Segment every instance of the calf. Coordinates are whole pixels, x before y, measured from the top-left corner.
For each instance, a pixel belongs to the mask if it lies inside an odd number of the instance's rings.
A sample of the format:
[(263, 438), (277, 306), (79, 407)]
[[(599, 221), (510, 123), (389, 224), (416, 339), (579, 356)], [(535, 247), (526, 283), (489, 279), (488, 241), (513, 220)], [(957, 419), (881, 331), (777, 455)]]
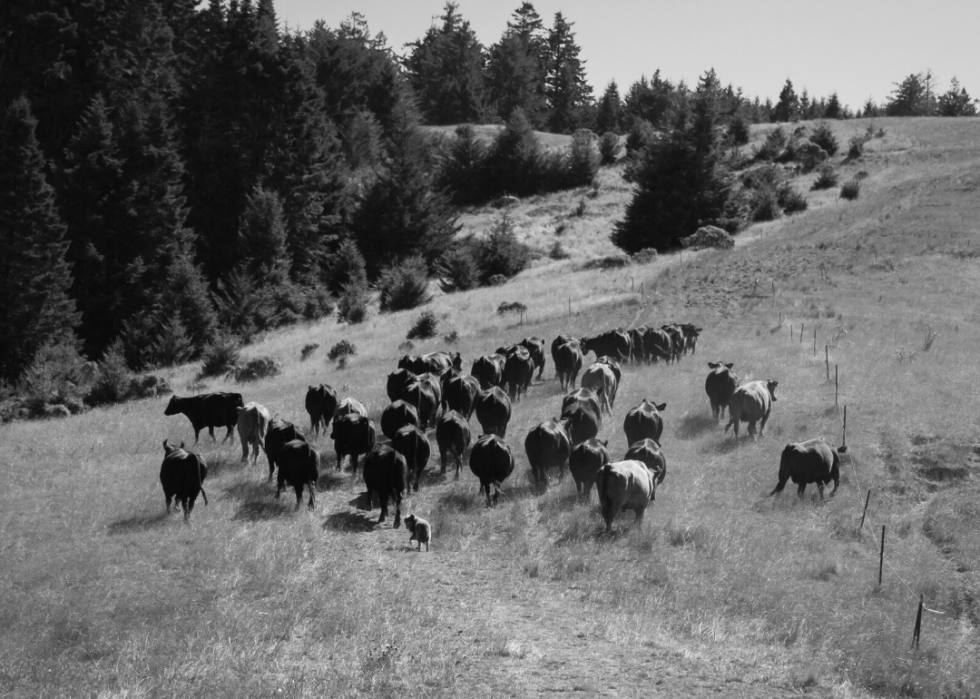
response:
[(734, 426), (734, 438), (738, 440), (739, 425), (741, 421), (749, 422), (748, 431), (749, 435), (756, 439), (755, 421), (761, 421), (759, 432), (759, 436), (764, 436), (764, 430), (770, 414), (772, 402), (776, 401), (775, 392), (778, 382), (774, 380), (759, 380), (747, 383), (737, 388), (733, 394), (729, 408), (730, 421), (725, 428), (725, 433), (730, 426)]
[(166, 503), (166, 513), (170, 514), (172, 501), (177, 511), (183, 506), (184, 514), (184, 521), (188, 522), (199, 491), (207, 505), (208, 501), (202, 484), (207, 476), (207, 467), (203, 458), (196, 454), (185, 450), (183, 443), (178, 447), (171, 447), (166, 439), (163, 443), (165, 455), (160, 472), (160, 479), (164, 492)]
[(667, 403), (656, 404), (645, 399), (639, 405), (628, 411), (624, 421), (624, 429), (627, 439), (627, 444), (632, 444), (643, 439), (649, 438), (659, 442), (663, 431), (663, 421), (660, 411), (665, 409)]
[(395, 502), (395, 517), (392, 528), (399, 528), (401, 519), (400, 506), (408, 481), (407, 465), (405, 457), (387, 445), (380, 445), (370, 452), (364, 462), (364, 480), (367, 488), (368, 505), (371, 509), (373, 493), (379, 496), (381, 512), (378, 523), (383, 523), (387, 519), (389, 498)]
[(803, 498), (806, 486), (811, 483), (816, 483), (822, 500), (824, 496), (824, 485), (833, 480), (834, 486), (831, 497), (836, 494), (840, 478), (840, 453), (846, 453), (847, 446), (835, 448), (822, 439), (812, 439), (804, 442), (786, 445), (781, 456), (777, 485), (769, 496), (782, 492), (788, 480), (792, 480), (798, 487), (798, 497)]
[(417, 542), (418, 546), (418, 551), (421, 551), (421, 544), (425, 543), (427, 553), (429, 550), (429, 546), (431, 539), (431, 525), (426, 520), (416, 517), (413, 513), (404, 518), (405, 527), (410, 531), (410, 545), (413, 540)]
[(405, 457), (409, 476), (413, 483), (413, 489), (417, 492), (419, 488), (419, 480), (426, 467), (431, 454), (431, 446), (425, 433), (415, 425), (407, 425), (398, 430), (392, 440), (391, 446)]
[(322, 383), (316, 386), (309, 386), (305, 399), (305, 407), (311, 421), (311, 431), (316, 439), (320, 435), (321, 426), (325, 435), (329, 422), (334, 418), (338, 405), (338, 399), (336, 391), (328, 385)]
[(245, 407), (241, 394), (237, 393), (212, 393), (183, 398), (173, 395), (165, 410), (165, 416), (172, 416), (178, 414), (184, 414), (190, 420), (195, 433), (195, 444), (198, 440), (200, 430), (207, 426), (211, 438), (215, 440), (214, 427), (227, 427), (227, 433), (222, 443), (229, 440), (233, 441), (233, 432), (238, 420), (238, 408)]
[(441, 417), (436, 428), (436, 437), (440, 453), (441, 467), (441, 475), (446, 473), (447, 454), (452, 457), (456, 465), (456, 472), (455, 479), (459, 479), (463, 456), (471, 441), (471, 435), (468, 423), (464, 417), (456, 411), (450, 410)]
[(506, 437), (506, 430), (511, 414), (511, 404), (506, 394), (499, 387), (492, 387), (491, 389), (481, 392), (477, 399), (476, 410), (477, 419), (486, 434), (494, 434), (502, 437)]
[[(477, 441), (470, 454), (470, 468), (480, 481), (481, 486), (480, 493), (486, 492), (486, 504), (489, 508), (497, 503), (503, 481), (514, 471), (514, 459), (510, 449), (502, 438), (496, 435), (483, 435)], [(491, 500), (491, 486), (494, 492)]]
[(573, 403), (563, 410), (560, 418), (573, 445), (576, 445), (584, 441), (595, 438), (598, 434), (601, 423), (599, 416), (593, 412), (591, 407), (584, 403)]
[(305, 441), (305, 437), (300, 429), (292, 423), (284, 420), (275, 419), (271, 422), (265, 438), (265, 450), (269, 463), (269, 476), (267, 480), (271, 481), (279, 460), (279, 456), (282, 448), (288, 442), (295, 440)]
[(540, 424), (529, 432), (525, 440), (525, 449), (536, 485), (542, 490), (548, 490), (548, 469), (555, 466), (558, 470), (559, 483), (562, 481), (565, 467), (568, 461), (571, 450), (571, 444), (568, 436), (562, 424), (555, 420), (550, 420)]
[(729, 407), (732, 397), (738, 385), (738, 375), (732, 371), (734, 363), (709, 362), (708, 367), (713, 370), (708, 374), (705, 383), (705, 391), (709, 399), (713, 416), (717, 423), (724, 410)]
[(606, 523), (606, 533), (612, 532), (612, 521), (621, 510), (630, 509), (634, 511), (637, 524), (641, 523), (646, 508), (655, 498), (656, 485), (654, 475), (642, 462), (632, 460), (607, 464), (600, 469), (597, 476), (597, 489), (603, 517)]
[(651, 472), (655, 473), (658, 484), (662, 483), (665, 477), (667, 468), (666, 459), (658, 442), (652, 439), (646, 438), (635, 442), (631, 444), (622, 460), (633, 460), (643, 462)]
[(569, 469), (576, 484), (576, 488), (580, 499), (588, 501), (599, 470), (611, 460), (607, 448), (608, 440), (602, 441), (595, 439), (590, 439), (575, 446), (571, 451), (569, 459)]
[(253, 466), (257, 463), (258, 456), (260, 448), (264, 448), (264, 443), (271, 418), (269, 411), (258, 403), (250, 402), (244, 407), (238, 409), (237, 427), (242, 448), (242, 462), (244, 463), (248, 461), (249, 447), (251, 446), (253, 458), (252, 460)]
[(341, 469), (344, 456), (350, 455), (351, 471), (356, 474), (358, 457), (371, 451), (375, 444), (376, 438), (376, 428), (374, 424), (369, 418), (356, 414), (348, 414), (335, 419), (331, 436), (334, 441), (335, 449), (337, 456), (337, 470)]
[(292, 486), (296, 494), (296, 510), (300, 507), (304, 487), (308, 489), (309, 494), (308, 509), (312, 511), (315, 507), (315, 496), (316, 486), (319, 476), (319, 457), (317, 451), (304, 440), (296, 439), (283, 445), (278, 456), (279, 468), (278, 472), (276, 498), (279, 499), (281, 492), (287, 484)]

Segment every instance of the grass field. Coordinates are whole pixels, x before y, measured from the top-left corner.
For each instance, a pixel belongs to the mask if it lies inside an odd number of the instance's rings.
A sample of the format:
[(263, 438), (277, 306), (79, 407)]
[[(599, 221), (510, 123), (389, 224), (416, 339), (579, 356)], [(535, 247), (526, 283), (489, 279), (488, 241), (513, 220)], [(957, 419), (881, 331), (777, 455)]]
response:
[[(697, 353), (672, 366), (627, 367), (614, 410), (600, 433), (617, 460), (625, 452), (624, 413), (643, 398), (667, 402), (663, 443), (669, 473), (641, 527), (623, 514), (607, 538), (595, 500), (578, 504), (570, 477), (539, 497), (530, 487), (523, 440), (530, 427), (559, 413), (561, 395), (551, 364), (514, 411), (507, 438), (519, 464), (497, 509), (484, 509), (476, 478), (465, 468), (459, 482), (437, 476), (438, 464), (402, 512), (417, 512), (435, 526), (431, 554), (414, 552), (405, 530), (375, 524), (379, 510), (367, 511), (360, 476), (336, 472), (332, 442), (320, 438), (322, 466), (316, 511), (294, 510), (291, 494), (276, 503), (262, 456), (258, 468), (239, 465), (240, 447), (200, 442), (210, 468), (207, 508), (199, 498), (190, 526), (166, 515), (158, 477), (163, 439), (194, 441), (186, 419), (163, 417), (164, 400), (136, 402), (59, 421), (9, 423), (0, 430), (0, 694), (13, 697), (536, 696), (561, 691), (580, 696), (977, 696), (980, 690), (980, 361), (980, 119), (878, 119), (886, 134), (867, 143), (863, 159), (841, 164), (842, 181), (864, 171), (860, 199), (844, 203), (834, 191), (809, 193), (809, 211), (745, 230), (733, 251), (686, 252), (615, 270), (587, 269), (589, 260), (616, 253), (606, 237), (630, 195), (617, 170), (603, 171), (597, 196), (584, 190), (525, 200), (511, 212), (521, 236), (543, 253), (559, 238), (571, 258), (557, 262), (544, 255), (508, 285), (434, 298), (441, 337), (455, 329), (467, 369), (475, 357), (525, 336), (583, 335), (618, 326), (690, 321), (704, 327)], [(284, 374), (245, 386), (210, 380), (206, 390), (234, 390), (305, 427), (305, 386), (323, 381), (366, 404), (375, 420), (386, 403), (384, 380), (418, 311), (376, 316), (353, 328), (325, 321), (262, 337), (245, 354), (277, 356)], [(709, 361), (733, 361), (740, 379), (776, 378), (780, 386), (764, 439), (736, 442), (712, 420), (703, 387)], [(839, 445), (846, 404), (848, 452), (837, 497), (796, 499), (794, 488), (770, 498), (783, 445), (822, 435)], [(326, 360), (326, 350), (342, 338), (358, 348), (342, 370)], [(500, 212), (481, 208), (464, 214), (464, 231), (484, 231)], [(197, 367), (191, 364), (166, 377), (179, 395), (190, 393)], [(919, 594), (926, 606), (919, 650), (909, 650)], [(495, 314), (505, 300), (528, 305), (526, 320)], [(869, 124), (859, 120), (835, 124), (842, 144)], [(877, 585), (881, 526), (886, 527), (884, 580)], [(415, 353), (447, 347), (442, 339), (416, 343)], [(312, 341), (321, 349), (301, 363), (300, 349)], [(866, 526), (858, 528), (869, 487), (872, 491)]]

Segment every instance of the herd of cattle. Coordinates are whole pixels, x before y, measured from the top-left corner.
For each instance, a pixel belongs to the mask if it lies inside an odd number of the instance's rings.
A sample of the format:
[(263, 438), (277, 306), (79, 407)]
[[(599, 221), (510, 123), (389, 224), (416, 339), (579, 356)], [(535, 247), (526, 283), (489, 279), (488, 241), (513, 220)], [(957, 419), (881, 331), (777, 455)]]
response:
[[(436, 352), (419, 356), (405, 355), (387, 378), (386, 391), (391, 402), (379, 416), (382, 444), (363, 404), (351, 396), (340, 401), (335, 390), (326, 384), (309, 387), (305, 400), (312, 440), (326, 433), (330, 422), (339, 471), (346, 456), (355, 475), (361, 455), (368, 502), (377, 494), (381, 507), (379, 523), (387, 520), (389, 500), (395, 505), (394, 528), (401, 523), (401, 500), (408, 489), (417, 490), (432, 453), (427, 430), (434, 429), (443, 475), (451, 463), (458, 480), (466, 451), (470, 448), (469, 467), (478, 479), (488, 507), (496, 504), (504, 481), (514, 472), (515, 458), (505, 439), (513, 407), (530, 388), (535, 370), (540, 380), (545, 370), (545, 341), (532, 337), (476, 359), (468, 376), (463, 371), (460, 353)], [(597, 440), (604, 414), (611, 417), (626, 363), (672, 363), (695, 350), (701, 328), (686, 323), (655, 328), (616, 329), (587, 339), (560, 335), (551, 344), (551, 356), (563, 393), (560, 416), (531, 428), (524, 442), (534, 484), (541, 491), (548, 489), (550, 468), (557, 469), (560, 483), (567, 467), (582, 499), (588, 500), (595, 485), (607, 531), (620, 510), (633, 510), (638, 522), (667, 474), (667, 461), (661, 445), (665, 404), (646, 400), (626, 412), (623, 427), (629, 447), (621, 461), (611, 461), (607, 441)], [(287, 485), (295, 490), (298, 509), (306, 489), (309, 509), (314, 509), (320, 457), (296, 424), (271, 417), (262, 405), (244, 402), (239, 393), (216, 393), (170, 400), (164, 415), (185, 414), (190, 420), (197, 440), (203, 428), (227, 427), (226, 442), (237, 426), (242, 446), (242, 460), (256, 463), (261, 448), (268, 458), (270, 481), (278, 468), (276, 499)], [(764, 434), (778, 381), (751, 381), (740, 386), (732, 364), (710, 363), (705, 388), (716, 423), (726, 410), (737, 441), (740, 422), (747, 422), (749, 435)], [(845, 451), (818, 439), (786, 446), (781, 457), (777, 485), (769, 495), (780, 492), (791, 479), (802, 497), (807, 484), (816, 483), (822, 499), (824, 485), (833, 480), (836, 494), (840, 469), (839, 453)], [(202, 493), (208, 467), (200, 456), (164, 442), (165, 456), (160, 474), (169, 513), (173, 499), (189, 518), (198, 493)], [(414, 517), (405, 521), (420, 544), (429, 540), (429, 523)], [(474, 413), (482, 430), (474, 443), (469, 423)], [(596, 360), (583, 372), (584, 357), (594, 352)]]

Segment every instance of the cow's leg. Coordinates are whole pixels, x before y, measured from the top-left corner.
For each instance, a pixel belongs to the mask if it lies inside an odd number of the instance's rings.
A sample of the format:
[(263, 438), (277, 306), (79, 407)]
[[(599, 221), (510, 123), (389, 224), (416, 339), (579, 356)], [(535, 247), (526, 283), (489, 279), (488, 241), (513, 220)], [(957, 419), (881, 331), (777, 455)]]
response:
[(234, 427), (228, 424), (226, 434), (222, 442), (223, 443), (230, 440), (233, 445), (234, 439), (233, 435), (234, 431)]
[(818, 480), (817, 485), (821, 501), (822, 500), (824, 500), (824, 484)]
[(803, 500), (804, 496), (806, 487), (806, 483), (800, 483), (798, 486), (798, 497)]
[(199, 439), (199, 434), (203, 426), (193, 425), (193, 427), (195, 434), (195, 443), (198, 443)]
[(379, 496), (381, 512), (378, 522), (379, 524), (384, 522), (386, 520), (388, 511), (387, 509), (388, 497), (386, 493), (381, 493)]
[(269, 458), (269, 475), (267, 480), (270, 481), (272, 480), (276, 466), (275, 461), (271, 458)]
[(440, 475), (446, 475), (446, 451), (440, 446), (440, 464), (441, 466), (440, 471)]
[(171, 514), (172, 508), (172, 504), (173, 496), (165, 493), (166, 503), (166, 514)]
[(455, 480), (459, 480), (461, 470), (462, 466), (462, 453), (458, 454), (455, 454), (454, 457), (456, 464)]
[(304, 485), (302, 481), (294, 485), (294, 491), (296, 495), (296, 501), (295, 510), (298, 510), (300, 508), (302, 500), (302, 496)]
[(336, 470), (338, 471), (342, 470), (343, 452), (342, 454), (339, 450), (337, 453), (337, 461)]
[(241, 460), (242, 463), (247, 463), (248, 460), (249, 446), (248, 442), (243, 439), (241, 440), (242, 452), (243, 452)]
[(309, 496), (308, 505), (308, 509), (312, 512), (315, 508), (315, 482), (311, 480), (308, 484)]
[(754, 442), (757, 438), (756, 429), (756, 420), (750, 420), (748, 427), (748, 434), (752, 437)]
[(769, 415), (767, 412), (761, 419), (760, 430), (760, 437), (764, 436), (764, 432)]
[(401, 505), (402, 496), (400, 492), (396, 491), (394, 494), (395, 508), (395, 518), (392, 527), (396, 529), (400, 527), (401, 521), (400, 505)]

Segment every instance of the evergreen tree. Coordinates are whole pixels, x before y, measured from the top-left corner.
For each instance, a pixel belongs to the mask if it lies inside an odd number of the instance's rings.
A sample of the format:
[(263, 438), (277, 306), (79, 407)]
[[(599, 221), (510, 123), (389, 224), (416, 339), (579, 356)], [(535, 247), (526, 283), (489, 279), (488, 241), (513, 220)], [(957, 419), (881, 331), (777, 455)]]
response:
[(839, 100), (836, 90), (830, 97), (824, 110), (823, 117), (829, 119), (839, 119), (843, 118), (843, 110)]
[(487, 65), (487, 78), (490, 97), (497, 115), (508, 120), (517, 109), (521, 109), (534, 128), (546, 126), (548, 115), (548, 106), (546, 93), (547, 59), (548, 48), (542, 22), (531, 3), (525, 1), (513, 14), (513, 21), (509, 22), (501, 40), (490, 48)]
[(970, 97), (965, 89), (960, 86), (958, 79), (954, 76), (951, 81), (949, 90), (938, 98), (938, 114), (941, 116), (976, 116), (977, 112), (976, 101)]
[(622, 116), (622, 106), (617, 84), (613, 79), (608, 85), (602, 97), (598, 103), (594, 130), (599, 134), (604, 134), (610, 132), (618, 134), (623, 133)]
[(625, 122), (624, 126), (631, 129), (636, 121), (645, 121), (655, 127), (660, 127), (670, 122), (672, 114), (680, 107), (679, 90), (669, 81), (662, 79), (658, 68), (649, 82), (644, 75), (631, 85), (625, 97), (623, 109)]
[(930, 90), (931, 84), (931, 73), (925, 74), (911, 74), (900, 83), (896, 84), (896, 87), (885, 106), (885, 114), (889, 116), (925, 116), (933, 113)]
[(573, 24), (566, 21), (561, 12), (557, 12), (548, 36), (547, 51), (547, 69), (545, 83), (545, 93), (548, 104), (549, 114), (548, 127), (552, 132), (569, 133), (583, 126), (591, 126), (590, 111), (593, 101), (592, 90), (585, 78), (584, 62), (579, 57), (580, 49), (575, 42), (575, 35), (572, 31)]
[(73, 341), (73, 331), (80, 319), (68, 292), (71, 282), (71, 269), (66, 259), (65, 227), (58, 214), (54, 192), (45, 177), (46, 164), (35, 134), (37, 121), (32, 116), (27, 98), (20, 98), (8, 106), (0, 122), (0, 378), (15, 381), (40, 347), (63, 339)]
[(813, 118), (813, 105), (809, 96), (808, 89), (804, 88), (799, 98), (799, 108), (797, 113), (798, 119), (807, 120)]
[(735, 182), (719, 124), (721, 120), (723, 96), (714, 70), (703, 75), (690, 103), (690, 108), (679, 115), (670, 134), (652, 141), (641, 153), (641, 159), (634, 173), (635, 193), (627, 207), (624, 219), (616, 223), (611, 239), (616, 245), (630, 254), (651, 247), (664, 250), (677, 245), (680, 239), (695, 232), (700, 225), (714, 224), (733, 230), (740, 224)]
[(424, 38), (409, 45), (410, 51), (405, 63), (409, 82), (419, 100), (419, 107), (426, 120), (433, 124), (446, 124), (481, 121), (485, 113), (484, 60), (483, 49), (469, 23), (460, 17), (457, 3), (447, 2), (442, 17), (442, 27), (430, 27)]
[(475, 204), (484, 200), (489, 196), (486, 179), (486, 163), (487, 149), (470, 125), (460, 125), (456, 130), (440, 169), (438, 180), (441, 187), (449, 192), (453, 203), (457, 205)]
[(791, 80), (787, 79), (780, 93), (778, 102), (772, 111), (772, 121), (777, 122), (785, 122), (796, 121), (799, 117), (799, 111), (800, 105), (794, 89)]

